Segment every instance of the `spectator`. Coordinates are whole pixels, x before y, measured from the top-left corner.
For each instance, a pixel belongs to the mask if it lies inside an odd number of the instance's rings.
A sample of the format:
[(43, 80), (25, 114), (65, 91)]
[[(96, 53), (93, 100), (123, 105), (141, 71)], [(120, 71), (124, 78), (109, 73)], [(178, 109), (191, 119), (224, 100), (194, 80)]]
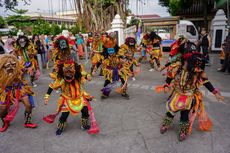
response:
[(227, 72), (228, 76), (230, 73), (230, 28), (228, 34), (228, 35), (225, 40), (223, 45), (223, 49), (225, 56), (224, 63), (222, 69), (218, 70), (220, 72), (225, 72), (227, 69), (228, 73)]
[(5, 54), (4, 43), (2, 40), (1, 36), (0, 38), (0, 54)]
[(51, 63), (53, 59), (52, 54), (53, 44), (55, 40), (55, 36), (51, 36), (49, 43), (48, 41), (48, 45), (47, 49), (48, 47), (47, 54), (47, 61), (46, 68), (48, 71), (49, 67), (50, 61)]
[(6, 41), (5, 43), (5, 47), (4, 45), (6, 53), (10, 54), (11, 53), (13, 52), (14, 48), (15, 39), (11, 36), (9, 36)]
[(41, 71), (43, 67), (42, 56), (41, 41), (40, 43), (39, 36), (38, 35), (34, 35), (32, 38), (32, 41), (34, 45), (36, 50), (37, 50), (37, 58), (36, 58), (38, 62), (39, 66), (39, 68)]
[(42, 55), (42, 60), (43, 68), (47, 67), (46, 66), (47, 60), (47, 49), (48, 51), (46, 44), (45, 36), (43, 35), (41, 35), (40, 38), (41, 46), (40, 47)]
[(209, 53), (211, 50), (211, 38), (208, 34), (205, 28), (202, 28), (201, 33), (199, 37), (200, 51), (202, 51), (202, 52), (205, 57), (205, 61), (206, 65), (209, 65), (210, 64), (209, 57)]
[(82, 59), (84, 54), (84, 48), (83, 44), (84, 46), (84, 41), (83, 36), (84, 35), (80, 34), (77, 36), (77, 40), (78, 54), (80, 59)]

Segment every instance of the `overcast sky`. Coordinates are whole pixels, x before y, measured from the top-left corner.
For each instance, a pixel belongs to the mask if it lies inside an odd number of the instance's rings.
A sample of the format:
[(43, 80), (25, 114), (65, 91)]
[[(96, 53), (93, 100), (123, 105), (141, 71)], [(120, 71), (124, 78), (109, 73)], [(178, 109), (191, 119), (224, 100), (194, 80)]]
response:
[[(158, 0), (130, 0), (130, 4), (129, 7), (132, 11), (132, 13), (140, 15), (143, 14), (157, 14), (161, 16), (169, 16), (169, 15), (166, 8), (162, 7), (158, 4)], [(27, 9), (31, 12), (44, 12), (48, 13), (51, 8), (48, 7), (50, 6), (52, 6), (47, 3), (52, 1), (53, 5), (53, 11), (60, 11), (62, 10), (61, 3), (63, 0), (30, 0), (30, 5), (28, 5), (24, 6), (21, 2), (18, 8), (23, 9)], [(73, 2), (73, 0), (65, 0), (66, 1), (68, 2), (67, 6), (63, 9), (65, 10), (69, 10), (73, 9), (69, 2)], [(4, 16), (5, 16), (8, 14), (10, 14), (10, 12), (5, 12), (4, 8), (1, 8), (0, 6), (0, 14)], [(137, 2), (139, 3), (138, 7), (136, 7)]]

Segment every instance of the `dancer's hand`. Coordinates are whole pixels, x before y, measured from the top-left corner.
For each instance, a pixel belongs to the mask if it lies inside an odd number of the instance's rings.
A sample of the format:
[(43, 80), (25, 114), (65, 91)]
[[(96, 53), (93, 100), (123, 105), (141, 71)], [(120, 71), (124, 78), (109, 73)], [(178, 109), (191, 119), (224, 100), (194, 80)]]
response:
[(216, 99), (219, 101), (217, 102), (224, 103), (225, 105), (224, 98), (220, 93), (219, 91), (218, 93), (214, 94)]
[(91, 81), (92, 80), (92, 76), (89, 74), (87, 74), (87, 77), (86, 77), (88, 81)]
[(159, 70), (160, 72), (164, 70), (165, 68), (165, 66), (160, 66), (162, 67), (158, 68), (158, 72)]
[(166, 85), (164, 87), (164, 92), (167, 93), (170, 91), (170, 87)]
[(44, 104), (47, 105), (48, 104), (50, 95), (46, 94), (44, 98)]

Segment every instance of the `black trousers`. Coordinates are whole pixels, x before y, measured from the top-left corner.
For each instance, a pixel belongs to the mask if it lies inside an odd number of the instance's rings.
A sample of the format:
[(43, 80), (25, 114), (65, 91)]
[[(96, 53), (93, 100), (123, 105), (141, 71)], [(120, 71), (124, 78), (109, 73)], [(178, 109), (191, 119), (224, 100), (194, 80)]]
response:
[[(180, 111), (180, 115), (181, 113), (180, 117), (180, 121), (183, 122), (189, 122), (189, 114), (190, 110), (183, 110), (185, 111)], [(174, 114), (173, 116), (169, 111), (168, 113), (167, 111), (166, 116), (170, 118), (174, 118)]]
[(225, 57), (223, 67), (223, 71), (226, 71), (227, 70), (229, 74), (230, 72), (230, 54), (228, 53), (229, 54), (225, 54)]
[[(86, 106), (85, 105), (81, 111), (82, 117), (82, 118), (87, 119), (88, 119), (89, 115), (88, 111), (88, 107)], [(59, 119), (60, 122), (66, 122), (67, 119), (70, 113), (71, 112), (62, 112), (62, 113)]]
[(209, 50), (207, 46), (202, 46), (202, 49), (205, 60), (206, 63), (208, 63), (210, 59), (209, 58)]

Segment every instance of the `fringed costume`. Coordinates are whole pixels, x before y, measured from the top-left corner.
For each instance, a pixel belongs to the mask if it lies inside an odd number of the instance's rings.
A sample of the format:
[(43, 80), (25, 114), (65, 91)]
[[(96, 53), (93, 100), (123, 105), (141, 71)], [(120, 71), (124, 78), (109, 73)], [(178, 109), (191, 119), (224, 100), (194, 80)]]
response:
[(31, 84), (35, 87), (37, 86), (34, 81), (37, 80), (40, 75), (40, 72), (37, 60), (35, 58), (37, 54), (37, 51), (34, 46), (29, 40), (26, 36), (19, 36), (19, 37), (16, 41), (16, 43), (14, 53), (16, 55), (24, 69), (23, 70), (24, 72), (29, 74), (30, 76), (30, 80)]
[(126, 98), (127, 99), (129, 99), (129, 95), (127, 93), (127, 82), (130, 75), (131, 77), (132, 73), (130, 70), (130, 64), (124, 61), (117, 53), (119, 51), (119, 47), (117, 45), (115, 37), (115, 33), (111, 33), (108, 37), (104, 44), (105, 49), (104, 52), (106, 59), (103, 61), (102, 66), (103, 75), (105, 79), (104, 88), (100, 91), (102, 91), (102, 95), (101, 98), (104, 98), (102, 99), (109, 97), (109, 95), (113, 87), (115, 87), (119, 81), (120, 80), (121, 80), (122, 86), (118, 91), (122, 93), (122, 96)]
[(22, 102), (25, 106), (25, 119), (24, 126), (27, 128), (36, 128), (37, 126), (38, 125), (32, 123), (31, 119), (32, 109), (34, 107), (33, 92), (25, 79), (23, 79), (23, 75), (22, 68), (25, 66), (21, 67), (19, 62), (15, 56), (11, 55), (1, 55), (0, 58), (1, 63), (0, 64), (0, 74), (1, 72), (0, 79), (0, 118), (2, 119), (3, 123), (3, 125), (1, 129), (0, 127), (0, 132), (4, 132), (8, 127), (10, 123), (14, 118), (19, 108), (19, 102)]
[(52, 73), (50, 73), (50, 77), (53, 79), (56, 79), (58, 70), (58, 65), (59, 63), (63, 63), (64, 61), (72, 59), (68, 39), (63, 36), (59, 36), (54, 43), (52, 50), (52, 58), (54, 62), (54, 68)]
[(103, 43), (102, 39), (101, 39), (99, 34), (96, 33), (94, 36), (93, 43), (92, 41), (91, 55), (91, 59), (92, 65), (91, 69), (91, 73), (94, 77), (94, 75), (96, 72), (96, 71), (101, 65), (104, 58), (102, 52), (103, 54)]
[(147, 51), (150, 56), (150, 58), (149, 62), (151, 67), (150, 71), (153, 71), (155, 67), (154, 68), (154, 63), (156, 63), (156, 64), (159, 69), (161, 65), (160, 60), (161, 56), (162, 58), (162, 50), (161, 43), (161, 39), (155, 32), (151, 32), (149, 35), (149, 38), (150, 44), (147, 45)]
[[(130, 66), (130, 70), (132, 73), (133, 80), (135, 80), (135, 75), (139, 73), (140, 71), (140, 65), (138, 61), (138, 59), (137, 61), (134, 55), (137, 49), (136, 42), (135, 38), (131, 37), (127, 37), (129, 38), (126, 38), (125, 44), (121, 45), (120, 50), (119, 48), (118, 56), (123, 59), (125, 63), (126, 63)], [(134, 69), (134, 65), (137, 69), (135, 71)]]
[(180, 119), (178, 139), (181, 141), (185, 140), (188, 135), (192, 133), (192, 128), (195, 118), (198, 117), (199, 125), (199, 129), (203, 131), (207, 131), (211, 129), (212, 123), (207, 114), (204, 108), (204, 104), (202, 98), (202, 94), (199, 88), (201, 85), (205, 86), (208, 90), (214, 94), (218, 100), (222, 100), (224, 98), (220, 94), (212, 85), (208, 79), (204, 71), (205, 65), (205, 61), (203, 57), (200, 53), (189, 53), (183, 55), (182, 64), (178, 69), (176, 73), (173, 77), (167, 77), (165, 86), (164, 84), (165, 91), (171, 90), (172, 92), (166, 104), (167, 111), (166, 115), (163, 120), (160, 130), (162, 134), (166, 132), (170, 126), (173, 120), (175, 113), (180, 112), (181, 115)]
[[(61, 135), (66, 125), (67, 119), (70, 113), (71, 114), (75, 116), (79, 114), (81, 112), (82, 115), (81, 120), (81, 127), (86, 130), (90, 130), (89, 118), (91, 114), (92, 116), (90, 117), (94, 117), (92, 110), (91, 106), (90, 106), (89, 102), (93, 97), (91, 96), (83, 90), (82, 84), (84, 79), (87, 79), (87, 76), (83, 76), (85, 72), (82, 72), (82, 67), (73, 61), (71, 59), (60, 64), (59, 65), (58, 73), (57, 77), (54, 82), (52, 82), (49, 86), (49, 88), (46, 95), (45, 96), (45, 102), (48, 103), (49, 97), (52, 91), (61, 88), (61, 94), (58, 100), (58, 107), (57, 112), (56, 114), (52, 114), (45, 117), (44, 118), (45, 122), (52, 123), (54, 119), (60, 112), (62, 113), (59, 119), (59, 122), (57, 128), (56, 135)], [(92, 129), (94, 133), (100, 132), (98, 126), (93, 125)], [(93, 119), (90, 118), (92, 124), (92, 120), (96, 123), (95, 118)]]

